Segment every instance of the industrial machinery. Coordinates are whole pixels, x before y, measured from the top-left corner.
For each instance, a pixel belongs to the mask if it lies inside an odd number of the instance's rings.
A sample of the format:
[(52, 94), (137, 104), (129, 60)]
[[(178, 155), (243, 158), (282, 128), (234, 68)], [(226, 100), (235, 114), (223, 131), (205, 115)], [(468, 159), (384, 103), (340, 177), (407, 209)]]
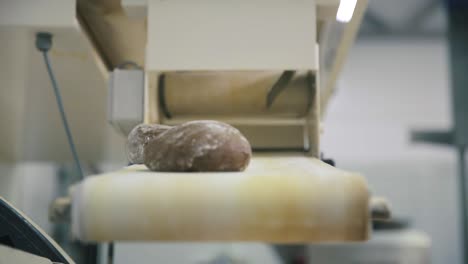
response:
[[(354, 39), (367, 4), (367, 0), (251, 0), (247, 1), (185, 0), (162, 1), (158, 0), (77, 0), (42, 0), (38, 1), (8, 1), (0, 7), (0, 25), (14, 27), (29, 31), (32, 36), (50, 36), (59, 43), (62, 36), (77, 34), (87, 43), (97, 65), (108, 84), (108, 120), (124, 137), (137, 124), (144, 122), (176, 125), (190, 120), (215, 119), (234, 125), (249, 139), (254, 151), (253, 161), (244, 173), (152, 173), (142, 166), (130, 166), (117, 171), (88, 177), (70, 187), (68, 194), (56, 200), (52, 206), (51, 217), (57, 219), (68, 219), (75, 239), (87, 242), (134, 241), (261, 241), (269, 243), (288, 243), (364, 241), (369, 238), (372, 220), (389, 218), (389, 210), (384, 200), (372, 198), (364, 178), (358, 174), (341, 170), (321, 161), (320, 140), (320, 120), (346, 55)], [(67, 257), (51, 261), (72, 262)], [(11, 205), (4, 203), (3, 207), (15, 212)], [(21, 223), (30, 221), (20, 217), (15, 219)], [(48, 47), (40, 50), (47, 56)], [(35, 251), (30, 253), (48, 258)]]

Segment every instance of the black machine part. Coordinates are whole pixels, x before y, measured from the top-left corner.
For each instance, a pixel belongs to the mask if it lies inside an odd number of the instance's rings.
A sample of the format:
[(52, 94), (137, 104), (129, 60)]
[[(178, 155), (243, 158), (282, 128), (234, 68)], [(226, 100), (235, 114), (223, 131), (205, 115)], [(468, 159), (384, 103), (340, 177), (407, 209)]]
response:
[(67, 264), (69, 263), (73, 263), (70, 259), (49, 236), (40, 229), (19, 211), (2, 198), (0, 196), (0, 243), (7, 246), (33, 254), (42, 257), (46, 258), (54, 262)]

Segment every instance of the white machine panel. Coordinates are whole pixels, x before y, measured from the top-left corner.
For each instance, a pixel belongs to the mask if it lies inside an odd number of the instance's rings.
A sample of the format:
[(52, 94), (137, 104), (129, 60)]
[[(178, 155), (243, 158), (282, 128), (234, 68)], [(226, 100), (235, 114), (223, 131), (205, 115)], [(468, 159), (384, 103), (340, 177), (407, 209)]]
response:
[(122, 134), (126, 135), (137, 125), (143, 122), (144, 80), (144, 72), (141, 70), (133, 70), (115, 69), (110, 75), (109, 83), (108, 102), (108, 121), (116, 128), (122, 132)]
[(187, 0), (172, 0), (168, 1), (148, 0), (148, 37), (146, 59), (146, 71), (205, 70), (237, 70), (308, 69), (313, 70), (317, 69), (316, 18), (316, 0), (247, 0), (233, 1), (201, 0), (197, 1)]
[(46, 30), (62, 28), (78, 28), (78, 25), (76, 21), (76, 1), (72, 0), (37, 0), (33, 1), (27, 0), (11, 0), (7, 1), (0, 1), (0, 26), (11, 26), (36, 29), (37, 30)]

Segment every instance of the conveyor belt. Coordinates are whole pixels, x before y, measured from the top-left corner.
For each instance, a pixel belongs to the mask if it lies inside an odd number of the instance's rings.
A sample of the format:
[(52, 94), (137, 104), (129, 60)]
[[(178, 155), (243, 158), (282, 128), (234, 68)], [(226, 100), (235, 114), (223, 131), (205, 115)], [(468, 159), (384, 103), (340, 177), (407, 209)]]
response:
[(291, 242), (356, 241), (367, 240), (370, 220), (368, 188), (364, 178), (359, 175), (337, 169), (316, 159), (299, 156), (271, 156), (267, 157), (254, 157), (249, 167), (245, 172), (233, 173), (182, 173), (150, 172), (144, 166), (138, 165), (131, 166), (119, 171), (88, 178), (74, 188), (72, 199), (72, 225), (74, 237), (87, 241), (142, 240), (179, 241), (246, 241)]

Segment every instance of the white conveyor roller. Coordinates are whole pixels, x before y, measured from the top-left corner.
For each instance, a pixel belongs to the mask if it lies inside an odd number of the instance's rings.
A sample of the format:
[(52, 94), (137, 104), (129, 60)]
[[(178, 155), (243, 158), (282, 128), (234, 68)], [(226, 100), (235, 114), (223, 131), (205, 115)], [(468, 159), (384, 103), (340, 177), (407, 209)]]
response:
[(299, 156), (261, 156), (253, 158), (247, 170), (243, 172), (221, 173), (185, 173), (151, 172), (141, 165), (135, 165), (116, 172), (90, 177), (74, 187), (72, 194), (72, 228), (75, 238), (86, 241), (153, 240), (166, 241), (259, 241), (287, 243), (292, 242), (353, 241), (360, 241), (368, 238), (370, 218), (369, 207), (369, 194), (366, 182), (362, 176), (335, 168), (316, 159)]

